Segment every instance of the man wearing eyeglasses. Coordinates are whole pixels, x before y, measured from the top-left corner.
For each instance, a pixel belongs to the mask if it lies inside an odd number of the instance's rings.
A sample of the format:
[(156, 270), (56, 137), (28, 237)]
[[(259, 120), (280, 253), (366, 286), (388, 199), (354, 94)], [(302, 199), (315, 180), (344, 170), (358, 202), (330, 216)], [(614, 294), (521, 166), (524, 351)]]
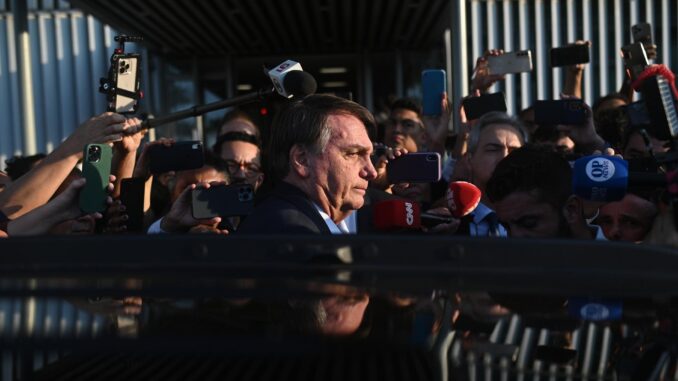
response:
[(260, 187), (264, 179), (264, 174), (261, 168), (261, 152), (259, 143), (257, 137), (246, 132), (228, 132), (220, 136), (214, 146), (214, 153), (223, 160), (230, 177), (232, 183), (246, 183), (252, 185), (255, 191)]
[(421, 151), (426, 142), (426, 131), (423, 123), (421, 119), (421, 106), (415, 100), (408, 98), (403, 98), (394, 102), (391, 107), (391, 112), (384, 131), (384, 144), (393, 148), (403, 148), (410, 152), (414, 152)]

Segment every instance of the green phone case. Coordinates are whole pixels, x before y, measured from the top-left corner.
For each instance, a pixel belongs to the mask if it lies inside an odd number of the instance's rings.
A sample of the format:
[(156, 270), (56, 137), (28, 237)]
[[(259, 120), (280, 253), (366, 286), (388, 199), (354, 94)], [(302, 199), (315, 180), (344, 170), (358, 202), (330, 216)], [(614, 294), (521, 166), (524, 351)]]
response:
[(103, 212), (106, 208), (106, 200), (108, 193), (106, 189), (109, 183), (109, 179), (111, 168), (112, 148), (105, 144), (89, 144), (84, 147), (83, 158), (82, 173), (87, 182), (80, 193), (79, 204), (81, 210), (86, 213)]

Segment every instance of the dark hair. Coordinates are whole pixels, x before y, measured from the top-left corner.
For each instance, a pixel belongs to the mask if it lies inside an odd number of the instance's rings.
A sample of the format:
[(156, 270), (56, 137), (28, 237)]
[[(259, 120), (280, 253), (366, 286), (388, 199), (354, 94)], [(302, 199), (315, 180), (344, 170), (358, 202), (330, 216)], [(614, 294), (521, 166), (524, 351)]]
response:
[(593, 103), (592, 107), (592, 111), (595, 117), (596, 113), (597, 115), (598, 110), (602, 105), (604, 103), (611, 100), (621, 100), (628, 104), (629, 102), (628, 98), (624, 95), (619, 93), (612, 93), (598, 99)]
[(45, 158), (47, 156), (41, 153), (36, 155), (26, 156), (15, 156), (5, 161), (6, 165), (6, 169), (5, 170), (8, 176), (14, 181), (28, 172), (35, 166), (37, 162)]
[(256, 125), (253, 120), (248, 113), (238, 109), (233, 109), (225, 114), (221, 122), (220, 126), (220, 130), (226, 124), (232, 121), (240, 119), (248, 122), (252, 124), (255, 128), (257, 138), (260, 138), (260, 133), (259, 129)]
[(420, 118), (422, 114), (422, 107), (419, 101), (413, 98), (401, 98), (396, 100), (392, 103), (390, 108), (392, 111), (398, 109), (403, 109), (410, 110), (416, 113)]
[(322, 152), (326, 146), (331, 136), (331, 130), (327, 118), (332, 115), (348, 115), (356, 117), (365, 125), (366, 129), (372, 128), (375, 124), (372, 114), (364, 107), (354, 102), (331, 95), (316, 94), (306, 97), (299, 101), (294, 102), (277, 114), (272, 124), (268, 151), (271, 156), (270, 172), (274, 178), (280, 180), (288, 174), (290, 168), (289, 155), (293, 146), (298, 144), (316, 153)]
[(515, 192), (530, 192), (536, 195), (540, 201), (548, 203), (558, 210), (562, 209), (572, 192), (572, 171), (568, 162), (560, 155), (554, 152), (548, 147), (529, 144), (512, 152), (505, 158), (498, 163), (486, 187), (487, 195), (492, 202), (498, 202)]
[(247, 133), (237, 131), (233, 131), (221, 135), (218, 137), (216, 142), (212, 148), (212, 152), (217, 156), (219, 156), (223, 143), (233, 141), (239, 141), (249, 143), (254, 145), (260, 147), (259, 139), (255, 136)]

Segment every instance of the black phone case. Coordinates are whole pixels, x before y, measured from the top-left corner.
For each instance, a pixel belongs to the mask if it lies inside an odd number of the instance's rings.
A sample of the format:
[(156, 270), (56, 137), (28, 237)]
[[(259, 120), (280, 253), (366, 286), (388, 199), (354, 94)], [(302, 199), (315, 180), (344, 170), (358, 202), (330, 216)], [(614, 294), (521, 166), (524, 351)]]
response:
[(464, 111), (468, 120), (475, 120), (490, 112), (495, 111), (506, 112), (507, 108), (504, 93), (502, 92), (498, 92), (496, 93), (482, 95), (479, 97), (469, 97), (464, 99), (463, 102)]
[(534, 108), (535, 118), (535, 123), (539, 125), (581, 125), (586, 122), (587, 112), (583, 102), (578, 99), (567, 99), (563, 100), (544, 100), (535, 102)]
[(150, 166), (151, 173), (155, 174), (164, 173), (170, 171), (174, 171), (187, 170), (201, 168), (204, 164), (204, 156), (202, 143), (199, 141), (185, 141), (177, 142), (169, 147), (162, 145), (156, 145), (149, 148)]
[(122, 179), (121, 186), (120, 201), (126, 208), (125, 212), (128, 216), (128, 220), (126, 222), (127, 232), (138, 233), (144, 233), (144, 226), (143, 222), (144, 218), (144, 212), (143, 210), (145, 194), (145, 181), (140, 178), (128, 178), (126, 179)]
[(387, 165), (387, 175), (388, 179), (391, 184), (400, 183), (421, 183), (436, 182), (440, 180), (441, 176), (441, 162), (439, 153), (429, 152), (423, 152), (419, 153), (412, 153), (401, 156), (389, 161)]
[(233, 184), (231, 185), (220, 185), (212, 186), (208, 189), (202, 188), (197, 188), (192, 191), (192, 214), (195, 219), (207, 219), (219, 216), (220, 217), (245, 216), (251, 213), (254, 206), (254, 191), (252, 186), (248, 184)]
[(590, 62), (589, 46), (585, 45), (573, 45), (564, 47), (554, 48), (550, 49), (550, 62), (552, 67), (570, 66)]

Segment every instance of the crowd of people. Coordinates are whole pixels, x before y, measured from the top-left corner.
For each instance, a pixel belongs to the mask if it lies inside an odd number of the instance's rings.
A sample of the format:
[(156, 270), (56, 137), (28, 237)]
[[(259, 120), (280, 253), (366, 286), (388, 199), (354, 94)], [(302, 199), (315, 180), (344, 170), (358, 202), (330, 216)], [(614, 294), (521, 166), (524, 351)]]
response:
[[(5, 172), (0, 173), (0, 235), (13, 237), (47, 234), (127, 234), (130, 215), (120, 197), (122, 179), (135, 178), (144, 181), (143, 232), (147, 234), (208, 233), (226, 235), (281, 234), (351, 234), (376, 233), (371, 208), (381, 200), (402, 199), (417, 202), (423, 210), (446, 217), (443, 223), (423, 229), (421, 234), (458, 235), (481, 237), (523, 237), (593, 239), (644, 242), (652, 235), (657, 243), (675, 242), (678, 234), (671, 221), (672, 208), (663, 188), (629, 190), (622, 200), (606, 203), (590, 201), (572, 193), (572, 159), (588, 155), (619, 155), (626, 159), (652, 158), (671, 149), (672, 142), (658, 139), (647, 126), (633, 124), (619, 117), (622, 107), (632, 102), (633, 91), (626, 83), (622, 89), (592, 102), (583, 125), (537, 125), (532, 106), (514, 116), (494, 110), (474, 120), (467, 120), (463, 108), (449, 104), (446, 94), (441, 94), (442, 115), (424, 117), (419, 100), (408, 98), (394, 100), (386, 113), (375, 116), (358, 103), (331, 95), (318, 94), (291, 101), (275, 115), (270, 131), (261, 131), (252, 118), (238, 109), (226, 113), (215, 145), (204, 150), (204, 165), (196, 169), (151, 173), (149, 149), (159, 144), (169, 148), (177, 142), (169, 138), (145, 143), (141, 120), (107, 112), (85, 122), (51, 153), (8, 159)], [(112, 165), (106, 210), (87, 213), (80, 209), (77, 198), (86, 181), (77, 165), (83, 158), (83, 146), (94, 143), (112, 145)], [(192, 212), (192, 191), (224, 184), (249, 184), (255, 192), (257, 203), (250, 215), (197, 219)], [(436, 183), (390, 183), (388, 173), (389, 164), (413, 152), (436, 152), (443, 158), (443, 177)], [(469, 215), (454, 219), (444, 198), (449, 182), (461, 180), (472, 183), (483, 193), (479, 204)], [(501, 50), (490, 50), (476, 61), (470, 97), (480, 96), (505, 77), (488, 73), (488, 57), (503, 55)], [(562, 98), (580, 98), (585, 65), (566, 67)], [(459, 112), (463, 124), (450, 136), (450, 120)]]

